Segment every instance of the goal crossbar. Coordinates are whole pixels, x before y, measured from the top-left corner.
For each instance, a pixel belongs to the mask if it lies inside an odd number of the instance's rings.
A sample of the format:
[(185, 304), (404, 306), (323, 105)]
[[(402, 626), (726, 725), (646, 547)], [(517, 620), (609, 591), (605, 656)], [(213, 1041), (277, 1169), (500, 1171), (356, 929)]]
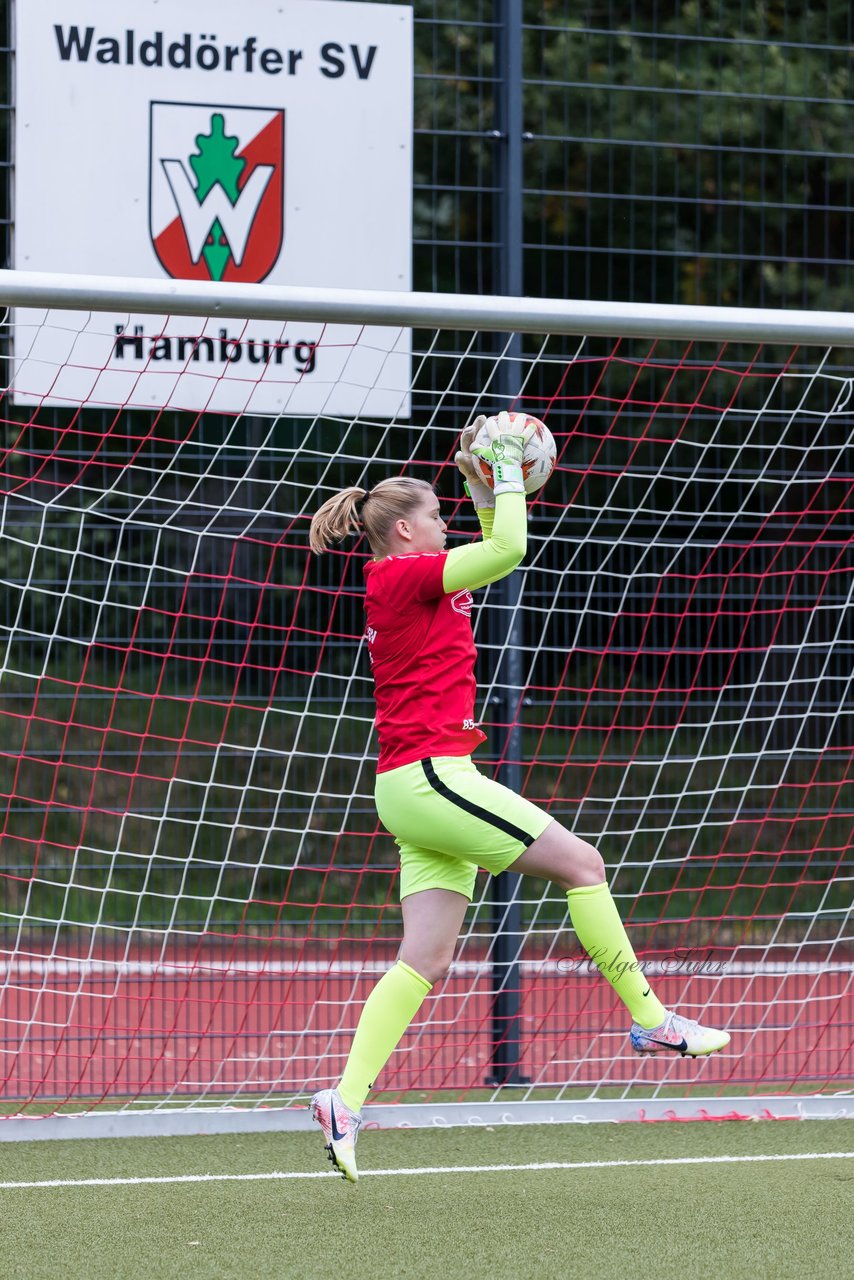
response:
[(279, 320), (287, 319), (337, 323), (468, 329), (496, 332), (654, 338), (683, 338), (687, 334), (698, 341), (749, 341), (854, 347), (854, 315), (822, 311), (574, 300), (359, 290), (157, 280), (0, 270), (0, 303), (10, 306), (72, 310), (112, 311)]

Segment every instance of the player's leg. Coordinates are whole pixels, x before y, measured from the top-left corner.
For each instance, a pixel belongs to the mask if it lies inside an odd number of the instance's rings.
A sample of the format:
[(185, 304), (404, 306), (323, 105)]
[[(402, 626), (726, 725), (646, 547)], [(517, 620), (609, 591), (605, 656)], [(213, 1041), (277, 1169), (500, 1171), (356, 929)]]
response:
[(470, 898), (461, 893), (440, 888), (430, 888), (405, 895), (402, 901), (403, 939), (396, 963), (381, 978), (368, 997), (362, 1011), (338, 1090), (346, 1106), (353, 1112), (360, 1112), (370, 1089), (434, 985), (444, 977), (451, 962)]
[(566, 894), (572, 926), (581, 945), (612, 986), (631, 1014), (634, 1021), (646, 1028), (659, 1027), (667, 1012), (651, 990), (638, 962), (606, 883), (604, 863), (597, 850), (554, 821), (543, 833), (509, 868), (515, 873), (543, 878), (559, 886)]
[(630, 1036), (632, 1047), (638, 1052), (645, 1053), (669, 1050), (692, 1056), (703, 1056), (722, 1048), (730, 1041), (727, 1033), (703, 1027), (666, 1009), (653, 992), (636, 957), (605, 879), (603, 862), (597, 850), (554, 821), (508, 868), (514, 872), (544, 878), (560, 886), (566, 893), (571, 923), (580, 943), (628, 1009), (633, 1020)]
[(330, 1159), (348, 1181), (358, 1181), (355, 1147), (361, 1122), (361, 1109), (369, 1091), (432, 988), (447, 972), (473, 890), (477, 867), (464, 865), (439, 853), (401, 843), (401, 880), (403, 939), (396, 963), (379, 980), (364, 1004), (342, 1077), (336, 1089), (322, 1090), (312, 1098), (311, 1111), (323, 1130)]
[(434, 985), (446, 976), (454, 955), (470, 897), (462, 892), (433, 888), (412, 893), (402, 899), (403, 939), (398, 958)]
[(495, 875), (508, 869), (549, 879), (564, 888), (574, 929), (579, 940), (632, 1015), (631, 1042), (636, 1052), (656, 1052), (667, 1049), (696, 1056), (711, 1053), (729, 1043), (727, 1033), (704, 1028), (667, 1011), (653, 992), (640, 967), (606, 883), (604, 864), (597, 850), (554, 821), (551, 816), (511, 790), (480, 773), (469, 758), (434, 758), (409, 766), (407, 810), (391, 805), (392, 818), (405, 830), (408, 823), (416, 831), (428, 823), (437, 848), (461, 859), (472, 859)]

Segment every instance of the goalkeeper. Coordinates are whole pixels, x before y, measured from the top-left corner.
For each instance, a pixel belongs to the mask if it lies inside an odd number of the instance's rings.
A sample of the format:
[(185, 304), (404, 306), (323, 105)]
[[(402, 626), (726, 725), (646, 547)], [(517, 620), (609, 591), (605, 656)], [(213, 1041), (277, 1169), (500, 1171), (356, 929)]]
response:
[[(490, 447), (471, 447), (485, 417), (463, 431), (456, 459), (481, 523), (484, 541), (444, 551), (446, 528), (435, 493), (426, 482), (406, 477), (386, 479), (369, 491), (350, 487), (326, 501), (311, 520), (310, 542), (315, 553), (363, 528), (375, 557), (365, 566), (367, 638), (375, 685), (379, 754), (375, 793), (378, 815), (399, 846), (403, 939), (397, 961), (382, 977), (365, 1002), (340, 1083), (313, 1096), (310, 1109), (323, 1130), (330, 1158), (346, 1179), (357, 1181), (355, 1147), (367, 1094), (428, 994), (448, 971), (480, 866), (495, 875), (507, 870), (547, 879), (565, 890), (573, 929), (631, 1015), (630, 1043), (638, 1053), (674, 1052), (697, 1057), (724, 1048), (730, 1037), (665, 1009), (644, 979), (608, 888), (601, 855), (534, 804), (476, 770), (470, 755), (485, 738), (475, 721), (475, 651), (471, 626), (472, 592), (513, 572), (526, 552), (527, 515), (521, 463), (528, 434), (512, 435), (508, 413), (489, 420)], [(492, 468), (494, 490), (478, 479), (471, 454), (476, 453)]]

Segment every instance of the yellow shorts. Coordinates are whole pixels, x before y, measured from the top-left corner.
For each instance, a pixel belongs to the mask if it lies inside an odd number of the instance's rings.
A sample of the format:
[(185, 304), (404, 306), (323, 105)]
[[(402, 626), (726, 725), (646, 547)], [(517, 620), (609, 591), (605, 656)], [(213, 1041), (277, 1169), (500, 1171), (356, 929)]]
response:
[(376, 775), (375, 797), (379, 818), (394, 838), (401, 852), (400, 898), (432, 887), (451, 890), (472, 899), (478, 867), (497, 874), (508, 869), (553, 820), (551, 816), (508, 788), (481, 774), (469, 757), (432, 757)]

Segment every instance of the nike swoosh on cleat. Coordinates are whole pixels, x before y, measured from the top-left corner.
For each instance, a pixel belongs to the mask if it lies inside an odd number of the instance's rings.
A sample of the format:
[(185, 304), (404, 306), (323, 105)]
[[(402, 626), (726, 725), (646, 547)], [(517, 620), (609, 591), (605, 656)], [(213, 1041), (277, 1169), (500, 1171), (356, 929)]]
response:
[(685, 1054), (688, 1048), (686, 1039), (683, 1037), (679, 1044), (658, 1040), (650, 1036), (646, 1036), (648, 1041), (674, 1051)]
[(337, 1126), (335, 1116), (333, 1103), (330, 1098), (330, 1112), (332, 1132), (333, 1139), (336, 1141), (341, 1141), (345, 1139), (346, 1134), (340, 1132)]
[(645, 997), (651, 993), (651, 990), (648, 986), (645, 991), (642, 994), (643, 997)]

